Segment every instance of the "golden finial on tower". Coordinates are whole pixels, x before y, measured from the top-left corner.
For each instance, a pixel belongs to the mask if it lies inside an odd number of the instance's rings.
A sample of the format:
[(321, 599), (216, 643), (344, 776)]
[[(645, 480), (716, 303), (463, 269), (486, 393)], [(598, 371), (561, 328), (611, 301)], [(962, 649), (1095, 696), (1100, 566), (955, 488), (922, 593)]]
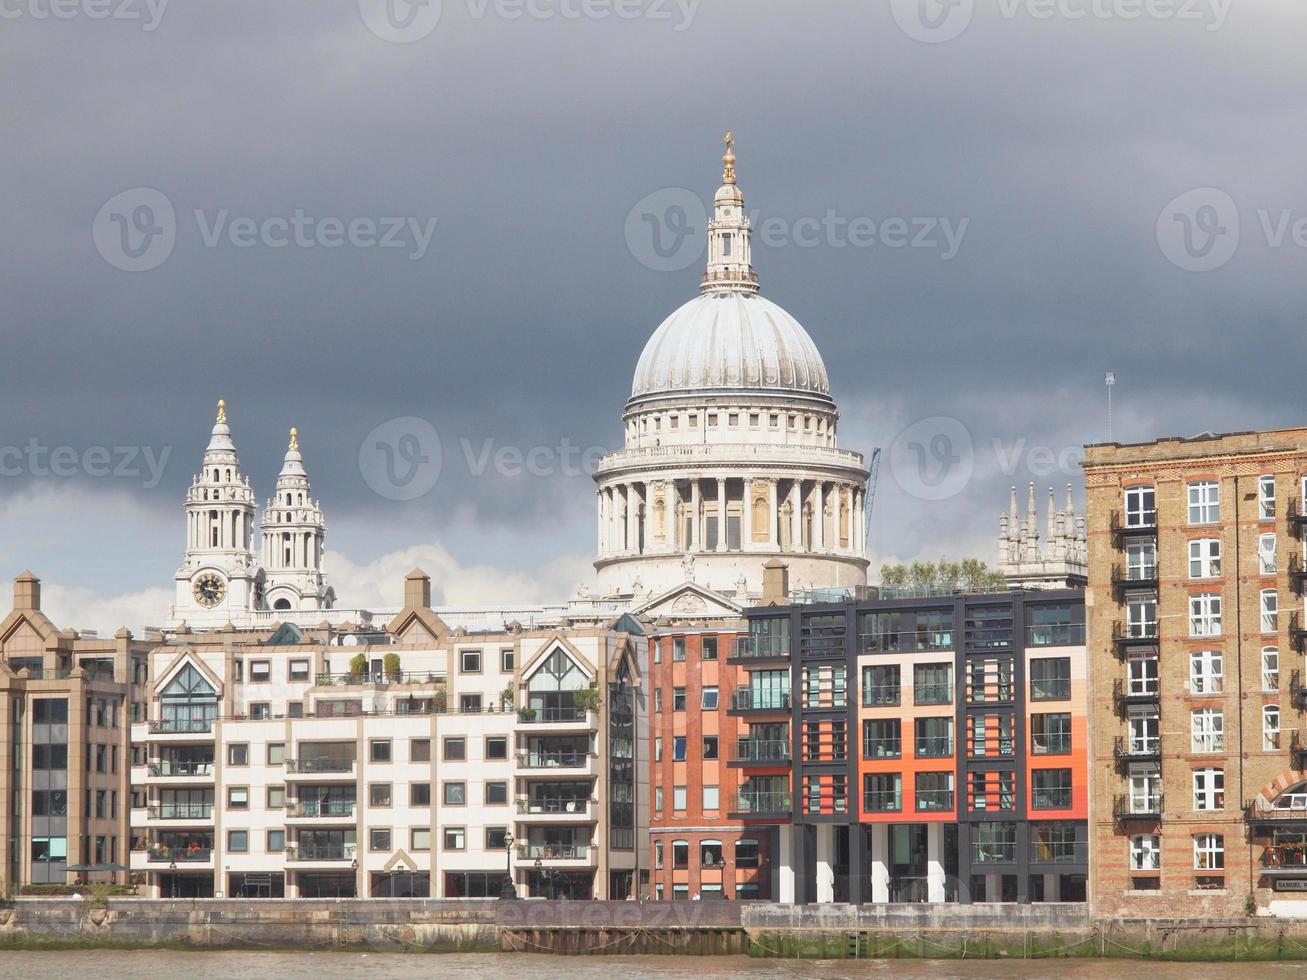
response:
[(723, 182), (732, 185), (736, 183), (736, 179), (734, 167), (736, 160), (733, 150), (734, 144), (733, 131), (728, 131), (724, 139), (726, 147), (726, 151), (722, 158), (724, 163)]
[(217, 407), (217, 413), (216, 422), (219, 424), (225, 424), (227, 421), (225, 400), (219, 399)]
[(296, 427), (290, 427), (290, 439), (288, 449), (291, 451), (298, 451), (298, 431)]

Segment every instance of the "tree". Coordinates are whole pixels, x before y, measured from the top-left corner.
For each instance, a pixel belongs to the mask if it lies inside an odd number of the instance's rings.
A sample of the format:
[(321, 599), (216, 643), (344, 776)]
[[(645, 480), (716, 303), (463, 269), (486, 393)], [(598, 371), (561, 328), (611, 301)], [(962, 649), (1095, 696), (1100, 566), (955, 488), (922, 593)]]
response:
[(1002, 573), (989, 569), (985, 563), (975, 558), (968, 558), (958, 562), (951, 562), (941, 558), (938, 562), (913, 561), (910, 565), (898, 564), (888, 564), (881, 567), (880, 580), (882, 587), (893, 588), (938, 589), (949, 591), (979, 592), (984, 591), (1004, 591), (1008, 584)]

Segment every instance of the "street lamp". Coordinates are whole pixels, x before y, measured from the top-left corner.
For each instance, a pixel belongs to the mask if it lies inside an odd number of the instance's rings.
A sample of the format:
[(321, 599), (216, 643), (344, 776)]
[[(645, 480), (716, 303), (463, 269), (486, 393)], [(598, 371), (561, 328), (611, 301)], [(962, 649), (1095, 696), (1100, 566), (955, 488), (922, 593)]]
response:
[(501, 889), (500, 900), (514, 900), (518, 897), (512, 875), (511, 858), (512, 850), (515, 840), (511, 832), (505, 832), (504, 843), (506, 858), (506, 874)]

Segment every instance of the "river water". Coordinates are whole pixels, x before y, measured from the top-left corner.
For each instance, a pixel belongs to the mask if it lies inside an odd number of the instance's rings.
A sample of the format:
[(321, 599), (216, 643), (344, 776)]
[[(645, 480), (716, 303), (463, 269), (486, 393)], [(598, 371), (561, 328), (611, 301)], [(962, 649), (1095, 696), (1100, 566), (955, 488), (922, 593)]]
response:
[(1298, 980), (1307, 975), (1307, 966), (1300, 963), (1210, 964), (1075, 960), (940, 961), (894, 960), (868, 961), (762, 960), (745, 957), (621, 956), (587, 958), (523, 954), (411, 954), (302, 952), (198, 952), (162, 951), (106, 951), (0, 952), (0, 978), (19, 980), (68, 980), (74, 978), (121, 980), (228, 978), (343, 980), (466, 976), (484, 980), (535, 978), (542, 980), (610, 980), (625, 976), (660, 978), (664, 980), (732, 980), (743, 977), (777, 980), (865, 980), (939, 980), (985, 978), (1020, 980), (1055, 977), (1059, 980), (1112, 980), (1146, 971), (1149, 980), (1191, 980), (1200, 976), (1229, 980)]

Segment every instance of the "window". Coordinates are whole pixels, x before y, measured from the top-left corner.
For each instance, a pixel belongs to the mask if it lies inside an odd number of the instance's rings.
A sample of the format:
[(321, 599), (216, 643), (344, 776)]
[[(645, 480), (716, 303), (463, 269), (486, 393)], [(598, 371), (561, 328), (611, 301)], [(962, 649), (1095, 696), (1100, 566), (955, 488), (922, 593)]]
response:
[(460, 672), (466, 674), (477, 674), (481, 673), (481, 650), (464, 650), (460, 652)]
[(1157, 597), (1155, 593), (1134, 593), (1127, 596), (1126, 601), (1128, 636), (1132, 638), (1152, 638), (1157, 636)]
[(462, 737), (445, 737), (443, 741), (443, 757), (445, 761), (462, 761), (466, 759), (466, 740)]
[(232, 744), (228, 746), (228, 764), (232, 766), (244, 766), (248, 765), (249, 750), (248, 744)]
[(662, 737), (655, 737), (654, 742), (654, 762), (661, 762), (663, 757), (663, 741)]
[(672, 662), (683, 662), (686, 658), (686, 642), (684, 637), (674, 637), (672, 640)]
[(686, 710), (686, 687), (673, 687), (673, 712), (680, 712)]
[(1224, 810), (1224, 771), (1219, 768), (1205, 768), (1193, 771), (1193, 782), (1194, 810), (1199, 811)]
[(1265, 705), (1262, 710), (1263, 751), (1277, 751), (1280, 747), (1280, 708), (1276, 705)]
[(369, 785), (369, 805), (375, 807), (389, 807), (391, 803), (392, 787), (390, 783), (374, 783)]
[(451, 851), (461, 851), (465, 849), (465, 829), (461, 827), (447, 827), (443, 829), (443, 849)]
[(1278, 649), (1274, 647), (1264, 647), (1261, 653), (1262, 689), (1269, 692), (1278, 691), (1280, 687)]
[(1217, 523), (1220, 519), (1219, 496), (1219, 485), (1213, 481), (1201, 481), (1188, 484), (1188, 523), (1193, 524), (1206, 524)]
[(1202, 871), (1224, 870), (1224, 845), (1223, 834), (1199, 834), (1194, 837), (1194, 869)]
[(717, 868), (724, 866), (723, 846), (720, 840), (702, 840), (699, 845), (700, 849), (700, 868)]
[(459, 696), (459, 712), (472, 714), (481, 712), (482, 708), (482, 696), (479, 694), (463, 694)]
[(900, 670), (897, 665), (889, 666), (887, 665), (863, 667), (863, 706), (900, 705)]
[(370, 761), (374, 763), (389, 763), (391, 760), (391, 741), (388, 739), (373, 739), (370, 743)]
[(1155, 488), (1150, 486), (1129, 488), (1125, 493), (1126, 527), (1151, 527), (1156, 525), (1156, 497)]
[(266, 789), (266, 808), (271, 810), (282, 809), (285, 807), (285, 790), (284, 786), (268, 786)]
[(952, 811), (954, 807), (954, 774), (950, 772), (922, 772), (916, 774), (916, 809), (920, 812)]
[(1275, 477), (1271, 475), (1264, 475), (1259, 478), (1258, 487), (1258, 511), (1260, 520), (1273, 520), (1276, 516), (1276, 492)]
[(280, 766), (284, 765), (285, 757), (285, 743), (269, 743), (266, 750), (267, 764), (271, 766)]
[(1156, 551), (1156, 543), (1153, 539), (1129, 541), (1126, 548), (1126, 557), (1127, 579), (1136, 581), (1153, 579), (1157, 577)]
[(942, 758), (952, 756), (954, 751), (954, 721), (953, 717), (945, 717), (920, 718), (915, 720), (915, 757), (920, 758)]
[(674, 869), (686, 869), (689, 865), (689, 840), (672, 840), (672, 865)]
[(1159, 752), (1160, 728), (1160, 719), (1156, 708), (1131, 708), (1128, 717), (1128, 745), (1131, 755), (1141, 755)]
[(266, 702), (260, 702), (249, 704), (249, 716), (251, 720), (267, 720), (271, 718), (271, 705)]
[(1159, 871), (1161, 862), (1160, 836), (1155, 834), (1145, 834), (1132, 837), (1130, 848), (1130, 869), (1134, 871)]
[(1203, 538), (1189, 541), (1189, 578), (1206, 578), (1219, 577), (1221, 573), (1221, 540), (1212, 538)]
[(759, 864), (759, 842), (754, 839), (740, 839), (735, 842), (735, 864), (737, 868), (757, 868)]
[(416, 851), (430, 851), (430, 828), (426, 827), (419, 828), (411, 828), (410, 833), (410, 849)]
[(249, 667), (249, 679), (251, 683), (269, 682), (270, 678), (270, 661), (251, 661)]
[(1069, 658), (1039, 658), (1030, 661), (1031, 681), (1031, 701), (1045, 701), (1068, 700), (1071, 696), (1071, 675)]
[(664, 865), (665, 855), (665, 847), (663, 839), (657, 839), (654, 843), (654, 850), (655, 868), (661, 869)]
[(501, 664), (501, 672), (506, 673), (512, 673), (515, 668), (515, 658), (513, 649), (509, 648), (500, 650)]
[(507, 805), (508, 801), (508, 785), (506, 781), (490, 781), (485, 784), (485, 805)]
[(248, 853), (248, 831), (244, 830), (232, 830), (228, 832), (228, 851), (232, 853)]
[(661, 713), (663, 709), (663, 692), (661, 688), (654, 690), (654, 709), (655, 713)]
[(890, 719), (871, 719), (863, 721), (863, 757), (867, 759), (888, 758), (897, 758), (901, 756), (900, 720), (896, 718)]
[(673, 761), (686, 761), (686, 752), (687, 740), (686, 736), (673, 736)]
[(1071, 715), (1067, 713), (1033, 714), (1031, 721), (1031, 753), (1037, 755), (1052, 755), (1069, 754), (1071, 750)]
[(1260, 614), (1260, 627), (1262, 633), (1275, 633), (1278, 628), (1278, 593), (1273, 588), (1261, 591)]
[(953, 689), (952, 664), (919, 664), (914, 667), (914, 685), (913, 689), (914, 703), (918, 705), (942, 705), (952, 703)]
[(1208, 753), (1224, 751), (1223, 713), (1218, 709), (1205, 708), (1194, 710), (1191, 714), (1192, 751)]
[(682, 811), (686, 810), (687, 798), (686, 786), (674, 786), (673, 791), (673, 807), (674, 811)]
[(1189, 629), (1191, 637), (1211, 637), (1220, 636), (1222, 632), (1222, 597), (1215, 593), (1202, 593), (1190, 596), (1189, 603)]
[(448, 782), (443, 784), (443, 796), (444, 804), (452, 806), (456, 805), (460, 806), (466, 804), (466, 784), (463, 782)]
[(431, 791), (430, 783), (424, 782), (419, 783), (411, 783), (409, 789), (409, 804), (413, 807), (430, 807)]
[(506, 760), (508, 757), (508, 744), (507, 737), (503, 736), (490, 736), (486, 738), (485, 747), (486, 760)]
[(718, 659), (718, 638), (715, 636), (704, 636), (701, 641), (701, 661), (713, 661)]
[(701, 697), (701, 706), (703, 710), (714, 710), (718, 709), (719, 689), (715, 686), (702, 688)]
[(1032, 770), (1032, 809), (1066, 809), (1072, 805), (1072, 775), (1070, 769), (1054, 769), (1050, 770)]
[(489, 851), (501, 851), (507, 849), (507, 842), (508, 828), (501, 826), (485, 828), (485, 849)]
[(288, 666), (288, 679), (293, 682), (303, 682), (308, 681), (310, 672), (310, 664), (308, 660), (290, 660)]
[(285, 830), (276, 829), (266, 831), (266, 845), (265, 849), (267, 853), (277, 853), (285, 850)]
[(1221, 651), (1214, 650), (1192, 651), (1190, 657), (1190, 692), (1195, 695), (1210, 694), (1219, 694), (1223, 692), (1223, 656)]
[(1156, 813), (1161, 806), (1161, 785), (1160, 772), (1155, 769), (1141, 769), (1130, 771), (1129, 781), (1130, 795), (1130, 808), (1132, 813)]
[(719, 736), (703, 736), (702, 758), (705, 760), (715, 760), (719, 758)]
[(718, 786), (704, 786), (702, 793), (702, 810), (707, 811), (719, 810), (720, 805), (720, 794)]
[(654, 639), (654, 663), (657, 664), (662, 662), (662, 641), (659, 639)]
[(1259, 536), (1259, 547), (1258, 554), (1260, 574), (1265, 575), (1275, 574), (1277, 570), (1277, 536), (1273, 533), (1266, 533)]
[(246, 810), (249, 806), (249, 796), (248, 787), (242, 786), (234, 786), (228, 787), (227, 798), (227, 807), (234, 810)]
[(410, 762), (429, 762), (431, 758), (431, 744), (430, 739), (422, 738), (410, 739)]
[(897, 773), (864, 775), (864, 809), (869, 812), (898, 812), (902, 810), (902, 782), (901, 775)]
[(374, 851), (389, 851), (391, 848), (391, 830), (388, 828), (371, 828), (369, 831), (369, 850)]
[(654, 792), (654, 809), (658, 812), (662, 812), (664, 808), (664, 789), (660, 786), (656, 786)]

